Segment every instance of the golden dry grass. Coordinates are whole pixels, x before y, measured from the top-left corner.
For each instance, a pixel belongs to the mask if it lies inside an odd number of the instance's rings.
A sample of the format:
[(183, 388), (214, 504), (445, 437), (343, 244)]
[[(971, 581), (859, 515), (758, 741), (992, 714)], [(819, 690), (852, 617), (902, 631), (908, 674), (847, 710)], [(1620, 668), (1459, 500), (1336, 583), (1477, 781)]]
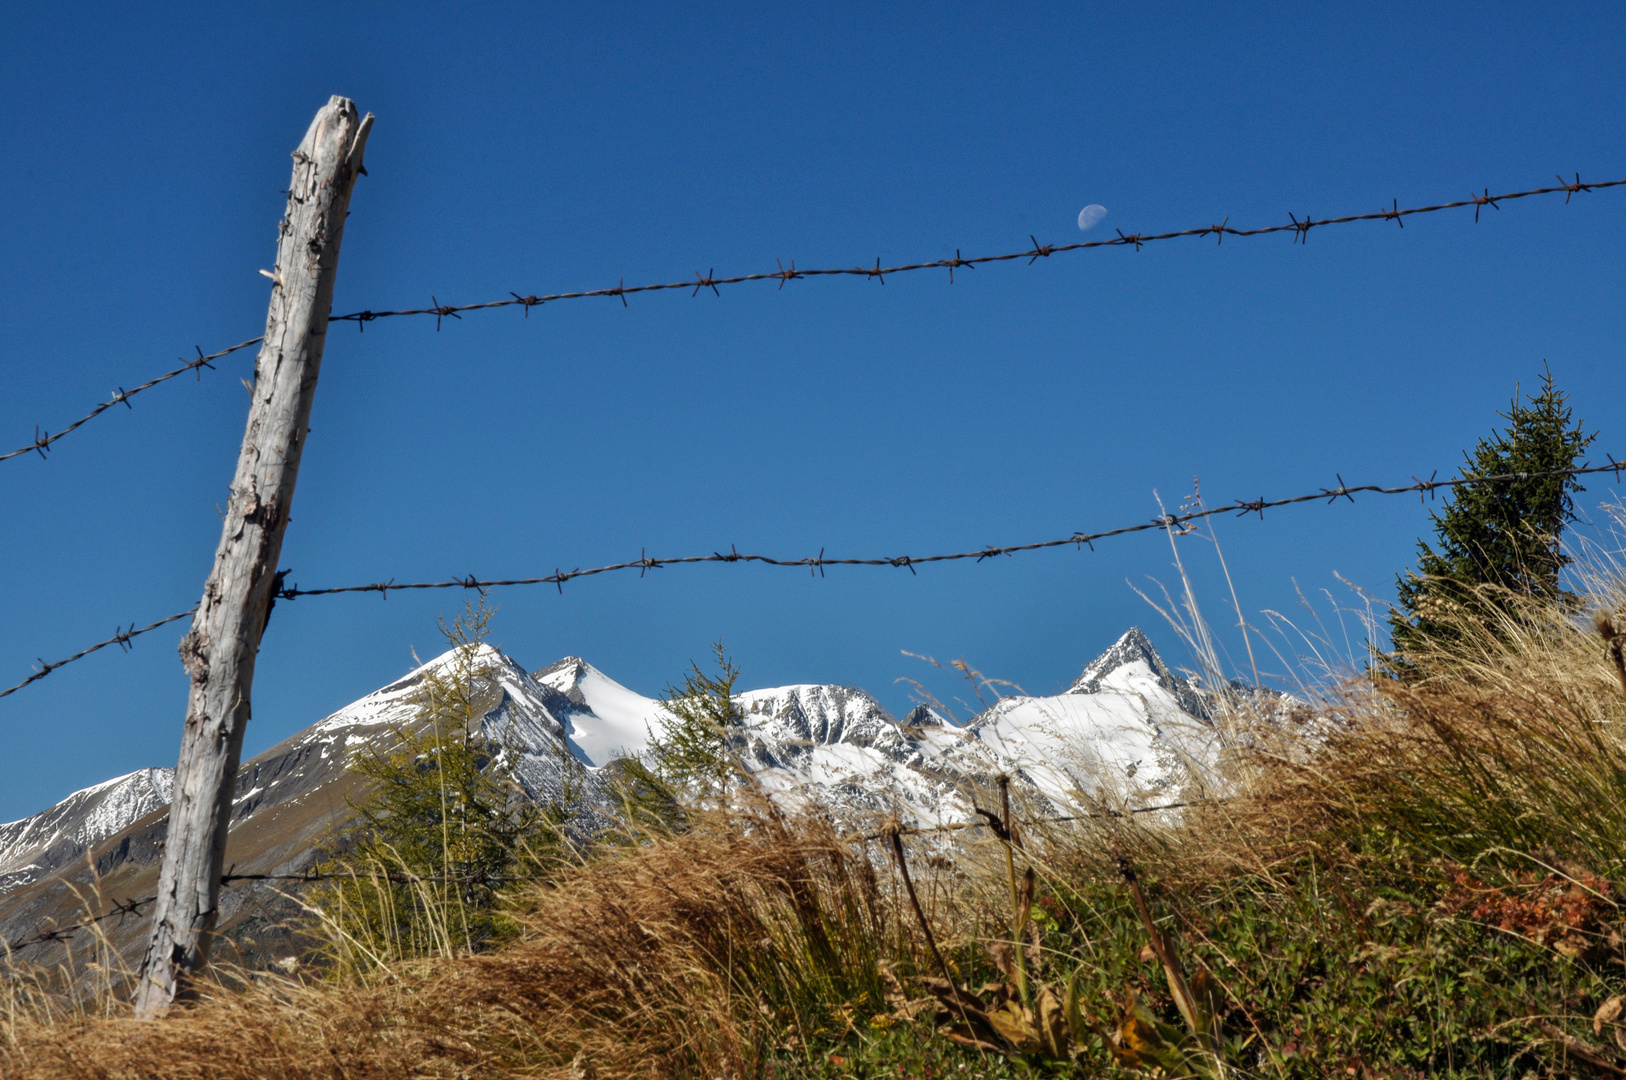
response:
[(874, 990), (877, 946), (892, 933), (872, 870), (825, 826), (804, 821), (792, 829), (771, 815), (709, 819), (691, 832), (598, 858), (554, 887), (525, 898), (519, 939), (488, 955), (398, 964), (337, 980), (254, 979), (246, 988), (213, 987), (202, 1000), (158, 1023), (140, 1024), (123, 1016), (48, 1015), (37, 1000), (13, 999), (0, 1047), (0, 1073), (10, 1080), (80, 1077), (167, 1080), (367, 1080), (399, 1077), (757, 1075), (765, 1053), (801, 1031), (804, 1043), (826, 1019), (818, 1004), (860, 998)]
[[(1614, 576), (1594, 582), (1585, 606), (1517, 604), (1426, 660), (1427, 676), (1409, 681), (1350, 678), (1289, 720), (1235, 706), (1228, 795), (1174, 818), (1100, 816), (1028, 828), (1026, 857), (1035, 868), (1046, 928), (1008, 946), (1032, 949), (1034, 975), (1056, 983), (1083, 969), (1088, 1009), (1109, 1021), (1126, 989), (1156, 1003), (1158, 983), (1139, 966), (1140, 923), (1122, 901), (1115, 861), (1123, 857), (1157, 879), (1158, 907), (1228, 988), (1231, 1027), (1257, 1075), (1322, 1075), (1354, 1057), (1393, 1062), (1393, 1075), (1425, 1074), (1457, 1061), (1466, 1070), (1561, 1066), (1573, 1040), (1589, 1038), (1592, 1000), (1623, 992), (1607, 930), (1622, 921), (1610, 882), (1626, 872), (1626, 699), (1589, 609), (1618, 610), (1626, 592)], [(786, 821), (769, 807), (700, 816), (691, 831), (607, 850), (522, 900), (516, 939), (485, 955), (365, 965), (310, 980), (262, 977), (220, 988), (159, 1024), (135, 1024), (109, 999), (65, 1013), (58, 998), (13, 979), (0, 1002), (0, 1075), (8, 1080), (313, 1078), (765, 1076), (837, 1043), (885, 1008), (885, 961), (903, 975), (928, 970), (889, 863), (819, 820)], [(970, 982), (1014, 925), (1004, 848), (976, 831), (914, 841), (910, 858), (924, 906), (951, 961)], [(1449, 906), (1458, 882), (1478, 888), (1478, 908), (1527, 904), (1516, 874), (1532, 870), (1580, 882), (1593, 893), (1599, 945), (1562, 957), (1541, 940), (1515, 940), (1473, 924), (1470, 908)], [(1410, 888), (1405, 919), (1378, 926), (1372, 903)], [(1422, 993), (1469, 965), (1486, 972), (1473, 991)], [(1387, 984), (1348, 956), (1401, 965)], [(1082, 1058), (1108, 1069), (1105, 1050), (1085, 1048)]]

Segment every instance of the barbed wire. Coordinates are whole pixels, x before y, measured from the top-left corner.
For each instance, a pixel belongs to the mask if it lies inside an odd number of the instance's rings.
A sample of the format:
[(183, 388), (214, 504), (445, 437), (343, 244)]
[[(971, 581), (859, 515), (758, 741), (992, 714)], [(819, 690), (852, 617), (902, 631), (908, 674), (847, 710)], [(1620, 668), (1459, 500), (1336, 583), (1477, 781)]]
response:
[(1156, 529), (1171, 529), (1212, 516), (1229, 513), (1263, 515), (1263, 510), (1325, 499), (1329, 502), (1363, 493), (1387, 494), (1425, 493), (1472, 484), (1508, 482), (1612, 472), (1618, 477), (1626, 468), (1626, 462), (1610, 458), (1608, 465), (1463, 477), (1445, 481), (1412, 479), (1416, 482), (1406, 486), (1346, 485), (1339, 475), (1339, 486), (1308, 494), (1275, 499), (1242, 500), (1216, 507), (1206, 507), (1179, 514), (1167, 514), (1139, 523), (1093, 533), (1077, 532), (1062, 538), (925, 556), (838, 557), (821, 554), (799, 558), (780, 558), (736, 551), (674, 557), (650, 557), (646, 554), (637, 559), (587, 569), (557, 570), (551, 575), (514, 579), (480, 579), (472, 575), (439, 581), (400, 583), (393, 581), (313, 589), (290, 586), (277, 591), (278, 598), (291, 600), (303, 596), (407, 590), (452, 588), (481, 589), (553, 583), (560, 589), (565, 581), (607, 573), (637, 569), (641, 577), (650, 570), (683, 564), (755, 562), (777, 567), (804, 567), (821, 576), (826, 566), (888, 566), (915, 571), (915, 566), (963, 560), (982, 561), (1000, 556), (1066, 546), (1082, 547), (1106, 538)]
[(159, 620), (139, 629), (132, 623), (130, 629), (118, 631), (110, 638), (90, 646), (62, 660), (48, 663), (41, 658), (37, 670), (26, 679), (0, 692), (0, 698), (8, 696), (38, 680), (42, 679), (64, 665), (74, 662), (106, 647), (117, 644), (127, 652), (131, 647), (132, 639), (192, 614), (196, 611), (195, 607)]
[(199, 346), (197, 359), (190, 360), (180, 359), (181, 366), (127, 391), (121, 387), (115, 390), (109, 400), (99, 404), (84, 416), (55, 433), (45, 432), (36, 426), (35, 437), (32, 442), (17, 449), (0, 455), (0, 461), (36, 452), (43, 458), (51, 445), (80, 427), (121, 403), (132, 409), (129, 398), (189, 371), (197, 372), (201, 380), (200, 368), (207, 367), (214, 371), (211, 362), (263, 341), (263, 337), (256, 337), (205, 356)]
[[(243, 882), (279, 882), (312, 883), (335, 880), (375, 881), (381, 878), (393, 884), (415, 884), (430, 882), (446, 885), (478, 885), (496, 888), (506, 884), (554, 880), (552, 875), (492, 875), (481, 873), (461, 875), (421, 875), (397, 872), (377, 873), (329, 872), (310, 871), (292, 874), (256, 873), (237, 874), (234, 868), (221, 876), (221, 886)], [(156, 901), (156, 895), (137, 899), (113, 900), (109, 911), (65, 926), (56, 926), (4, 944), (7, 949), (14, 952), (30, 946), (68, 940), (74, 933), (115, 917), (122, 924), (127, 917), (143, 915), (141, 908)], [(1106, 810), (1083, 814), (1038, 817), (1017, 821), (1024, 829), (1039, 824), (1072, 822), (1172, 810), (1194, 806), (1193, 801), (1130, 808), (1124, 811)], [(894, 830), (900, 835), (922, 835), (977, 828), (995, 827), (990, 820), (973, 819), (932, 826), (903, 826)], [(892, 835), (892, 831), (884, 830), (848, 838), (868, 843)], [(989, 816), (986, 810), (976, 812)]]
[[(1106, 809), (1082, 814), (1039, 817), (1016, 822), (1024, 828), (1037, 824), (1064, 823), (1126, 817), (1134, 815), (1188, 808), (1198, 805), (1198, 800), (1130, 808), (1123, 810)], [(889, 837), (895, 833), (900, 836), (926, 835), (977, 828), (993, 827), (993, 821), (974, 819), (958, 822), (952, 822), (931, 826), (898, 826), (860, 835), (858, 839), (869, 842)], [(998, 820), (990, 811), (974, 809), (975, 813)], [(1217, 802), (1226, 800), (1208, 799), (1200, 802)]]
[[(1142, 522), (1092, 533), (1078, 532), (1062, 538), (942, 554), (885, 556), (870, 558), (827, 556), (822, 548), (818, 556), (779, 558), (736, 551), (674, 557), (651, 557), (644, 553), (637, 559), (586, 569), (557, 570), (551, 575), (513, 579), (482, 579), (473, 575), (436, 581), (398, 583), (393, 580), (357, 585), (302, 589), (295, 585), (276, 589), (273, 598), (291, 601), (299, 597), (378, 592), (385, 599), (390, 591), (457, 588), (478, 589), (555, 584), (562, 594), (562, 583), (579, 578), (637, 569), (640, 576), (668, 566), (707, 563), (757, 563), (780, 567), (806, 567), (811, 575), (822, 576), (827, 566), (854, 566), (906, 568), (914, 575), (916, 566), (964, 560), (979, 562), (1001, 556), (1067, 546), (1093, 548), (1093, 541), (1151, 530), (1175, 530), (1178, 535), (1193, 522), (1223, 514), (1258, 514), (1262, 521), (1264, 510), (1324, 500), (1330, 503), (1343, 498), (1354, 504), (1354, 495), (1364, 493), (1387, 495), (1418, 493), (1421, 501), (1438, 490), (1485, 483), (1527, 482), (1531, 480), (1610, 473), (1619, 481), (1626, 464), (1606, 454), (1609, 465), (1585, 465), (1563, 469), (1468, 476), (1445, 480), (1412, 478), (1414, 483), (1402, 486), (1346, 485), (1339, 474), (1337, 487), (1285, 498), (1241, 500), (1215, 507), (1203, 507), (1178, 514), (1165, 514)], [(128, 649), (130, 640), (194, 613), (195, 608), (174, 614), (145, 627), (120, 632), (65, 659), (51, 663), (40, 661), (40, 668), (23, 681), (0, 692), (3, 698), (68, 664), (115, 643)], [(277, 578), (285, 579), (288, 571), (280, 571)]]
[[(1626, 179), (1584, 183), (1577, 173), (1572, 183), (1557, 177), (1558, 185), (1493, 195), (1488, 191), (1459, 200), (1400, 209), (1395, 198), (1390, 209), (1321, 219), (1289, 213), (1289, 223), (1246, 229), (1228, 227), (1228, 215), (1220, 224), (1156, 233), (1121, 233), (1111, 238), (1065, 244), (1041, 244), (1031, 235), (1032, 248), (993, 255), (962, 257), (958, 249), (954, 257), (883, 267), (878, 257), (874, 267), (860, 266), (812, 269), (798, 268), (793, 258), (788, 269), (777, 259), (778, 270), (719, 278), (711, 270), (690, 280), (629, 286), (621, 278), (616, 287), (524, 296), (512, 291), (507, 299), (459, 305), (443, 305), (433, 295), (431, 307), (379, 311), (365, 310), (331, 317), (330, 321), (354, 321), (360, 329), (376, 319), (435, 315), (437, 332), (446, 318), (460, 319), (465, 312), (521, 306), (527, 317), (531, 308), (556, 301), (614, 296), (626, 304), (626, 297), (637, 293), (689, 289), (693, 297), (708, 288), (720, 297), (720, 286), (760, 281), (778, 281), (780, 289), (789, 281), (811, 277), (854, 276), (884, 282), (888, 275), (933, 269), (947, 269), (952, 284), (955, 269), (975, 269), (978, 265), (1027, 259), (1029, 265), (1057, 254), (1105, 247), (1132, 247), (1137, 250), (1147, 243), (1213, 235), (1220, 244), (1225, 236), (1248, 237), (1291, 232), (1295, 243), (1306, 242), (1312, 228), (1365, 221), (1393, 221), (1403, 229), (1405, 217), (1474, 206), (1476, 224), (1484, 207), (1500, 210), (1500, 203), (1564, 192), (1566, 206), (1574, 195), (1626, 185)], [(128, 403), (131, 396), (263, 340), (256, 337), (216, 353), (183, 362), (183, 366), (128, 391), (121, 388), (85, 416), (58, 432), (48, 434), (36, 427), (35, 440), (0, 456), (1, 461), (35, 452), (41, 455), (55, 442), (116, 405)]]
[[(545, 875), (511, 875), (499, 876), (484, 874), (426, 876), (396, 872), (381, 874), (326, 873), (312, 872), (293, 874), (240, 874), (229, 871), (221, 876), (221, 886), (228, 886), (241, 882), (261, 882), (274, 881), (311, 883), (332, 880), (375, 880), (381, 877), (393, 884), (413, 884), (431, 882), (448, 885), (482, 885), (494, 887), (517, 882), (551, 880)], [(121, 924), (129, 916), (142, 916), (141, 908), (156, 901), (156, 895), (136, 899), (112, 900), (113, 906), (107, 912), (67, 925), (54, 927), (4, 944), (8, 950), (15, 951), (33, 945), (67, 940), (77, 931), (89, 928), (105, 920), (118, 917)]]
[(1088, 249), (1131, 246), (1138, 251), (1144, 244), (1181, 238), (1212, 236), (1221, 244), (1224, 236), (1248, 237), (1291, 232), (1295, 243), (1306, 242), (1311, 228), (1364, 221), (1395, 221), (1402, 229), (1404, 217), (1474, 206), (1476, 224), (1484, 207), (1500, 210), (1499, 203), (1547, 194), (1566, 193), (1566, 206), (1574, 194), (1626, 185), (1626, 179), (1583, 184), (1577, 172), (1574, 183), (1557, 176), (1558, 185), (1493, 195), (1485, 188), (1484, 193), (1461, 200), (1400, 209), (1396, 198), (1391, 209), (1319, 219), (1306, 214), (1302, 219), (1289, 212), (1289, 223), (1246, 229), (1228, 227), (1229, 216), (1218, 224), (1158, 233), (1121, 233), (1112, 238), (1064, 244), (1041, 244), (1031, 234), (1032, 248), (1000, 254), (963, 258), (957, 249), (954, 257), (883, 267), (878, 257), (874, 267), (861, 266), (812, 269), (797, 268), (794, 258), (787, 269), (780, 260), (778, 270), (718, 278), (711, 269), (703, 277), (696, 269), (694, 279), (626, 287), (622, 278), (615, 287), (525, 297), (511, 291), (507, 299), (459, 305), (441, 304), (433, 295), (431, 307), (384, 311), (362, 311), (334, 317), (334, 321), (356, 321), (360, 327), (379, 318), (435, 315), (437, 332), (445, 318), (460, 318), (464, 312), (522, 306), (527, 314), (531, 308), (555, 301), (596, 297), (616, 297), (626, 304), (626, 297), (635, 293), (688, 289), (694, 297), (707, 287), (720, 297), (719, 286), (778, 280), (780, 290), (788, 281), (820, 276), (855, 276), (884, 282), (887, 275), (933, 269), (948, 269), (951, 285), (955, 269), (971, 269), (984, 264), (1028, 259), (1028, 265), (1057, 254)]

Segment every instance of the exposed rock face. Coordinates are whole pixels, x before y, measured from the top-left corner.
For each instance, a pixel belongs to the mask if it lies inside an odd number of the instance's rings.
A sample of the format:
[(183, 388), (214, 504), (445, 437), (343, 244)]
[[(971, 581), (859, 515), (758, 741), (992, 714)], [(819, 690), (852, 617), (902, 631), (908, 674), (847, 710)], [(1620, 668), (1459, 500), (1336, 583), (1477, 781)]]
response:
[[(1050, 697), (1008, 697), (960, 727), (921, 705), (899, 722), (863, 689), (806, 683), (738, 694), (742, 725), (737, 742), (742, 763), (777, 800), (822, 806), (838, 816), (865, 818), (886, 814), (923, 825), (968, 819), (976, 788), (1003, 774), (1058, 809), (1099, 802), (1135, 807), (1170, 800), (1207, 775), (1218, 751), (1201, 692), (1172, 672), (1137, 628), (1088, 665), (1067, 693)], [(480, 732), (514, 752), (516, 772), (528, 795), (548, 802), (571, 796), (590, 829), (609, 798), (608, 779), (618, 758), (647, 755), (650, 737), (671, 719), (659, 702), (620, 685), (577, 656), (530, 673), (498, 651), (483, 647), (479, 662), (487, 672), (475, 687)], [(424, 673), (453, 663), (450, 652), (245, 762), (239, 771), (226, 864), (240, 873), (299, 874), (319, 860), (325, 843), (353, 816), (353, 801), (365, 795), (361, 779), (345, 768), (352, 753), (388, 749), (415, 720)], [(80, 910), (75, 888), (121, 899), (152, 895), (166, 826), (170, 770), (146, 769), (75, 794), (44, 813), (0, 827), (0, 937), (14, 942), (54, 919), (69, 923)], [(263, 963), (289, 947), (278, 921), (298, 909), (277, 893), (289, 883), (242, 883), (223, 891), (220, 927), (245, 963)], [(138, 961), (144, 933), (139, 918), (105, 926), (128, 963)]]
[[(238, 774), (225, 864), (239, 873), (296, 875), (320, 860), (324, 845), (353, 815), (352, 803), (364, 795), (363, 782), (344, 766), (357, 749), (388, 749), (417, 715), (419, 685), (426, 670), (450, 664), (450, 652), (243, 763)], [(99, 889), (104, 897), (123, 899), (153, 895), (167, 822), (169, 770), (150, 770), (132, 776), (152, 775), (154, 796), (145, 803), (126, 795), (118, 818), (96, 813), (108, 804), (104, 791), (135, 790), (130, 776), (81, 792), (42, 814), (5, 828), (42, 836), (48, 822), (56, 832), (69, 837), (101, 820), (104, 829), (124, 820), (123, 828), (81, 846), (50, 870), (29, 876), (0, 897), (0, 938), (16, 942), (51, 921), (74, 922), (81, 904), (74, 892)], [(590, 804), (602, 799), (603, 784), (593, 772), (576, 768), (563, 736), (563, 724), (546, 708), (547, 692), (513, 661), (492, 649), (484, 649), (480, 661), (491, 672), (476, 688), (476, 700), (483, 706), (480, 727), (487, 736), (519, 750), (516, 772), (530, 795), (545, 800), (558, 799), (569, 787)], [(298, 886), (287, 882), (246, 882), (222, 891), (219, 931), (239, 945), (241, 959), (256, 964), (286, 945), (277, 922), (298, 909), (278, 894)], [(127, 963), (139, 963), (143, 939), (140, 919), (105, 925)], [(87, 851), (94, 861), (95, 875), (85, 861)]]
[(1116, 643), (1089, 664), (1068, 690), (1069, 694), (1093, 694), (1099, 692), (1105, 679), (1114, 672), (1134, 663), (1144, 663), (1160, 687), (1176, 698), (1185, 712), (1208, 720), (1210, 708), (1202, 693), (1187, 679), (1176, 675), (1162, 659), (1140, 627), (1131, 627)]
[(169, 802), (174, 770), (149, 767), (77, 792), (39, 814), (0, 826), (0, 894), (29, 883), (82, 858), (87, 849)]

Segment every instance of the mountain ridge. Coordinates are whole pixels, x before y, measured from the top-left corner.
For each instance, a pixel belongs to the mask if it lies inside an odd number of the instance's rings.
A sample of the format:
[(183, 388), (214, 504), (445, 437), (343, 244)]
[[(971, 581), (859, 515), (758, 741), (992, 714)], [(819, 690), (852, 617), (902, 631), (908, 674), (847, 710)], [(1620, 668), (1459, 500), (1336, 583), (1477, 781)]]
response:
[[(847, 818), (893, 815), (922, 826), (968, 820), (976, 787), (1003, 773), (1060, 809), (1101, 801), (1131, 806), (1174, 793), (1212, 764), (1216, 741), (1205, 717), (1185, 709), (1190, 685), (1174, 676), (1139, 629), (1132, 629), (1087, 666), (1066, 693), (1049, 697), (1007, 696), (961, 725), (921, 705), (898, 720), (861, 688), (831, 684), (798, 684), (741, 692), (736, 699), (742, 715), (740, 761), (770, 795), (788, 805), (817, 805)], [(621, 755), (648, 755), (650, 736), (670, 718), (658, 700), (633, 692), (576, 655), (530, 672), (496, 649), (481, 645), (480, 731), (516, 751), (517, 778), (531, 797), (555, 801), (573, 792), (583, 827), (590, 830), (612, 798), (609, 766)], [(416, 715), (417, 688), (426, 673), (451, 662), (448, 653), (318, 721), (242, 765), (238, 776), (226, 862), (242, 873), (300, 873), (315, 862), (328, 838), (351, 817), (364, 785), (344, 764), (359, 747), (384, 748)], [(168, 817), (155, 797), (170, 771), (148, 768), (77, 793), (39, 814), (0, 827), (0, 840), (14, 834), (10, 847), (0, 846), (0, 936), (11, 941), (52, 918), (70, 922), (79, 892), (93, 887), (121, 897), (151, 894)], [(246, 964), (264, 963), (284, 940), (277, 922), (298, 909), (263, 885), (256, 883), (223, 891), (220, 926)], [(96, 793), (140, 786), (142, 776), (150, 791), (146, 803), (129, 794), (88, 833)], [(46, 865), (21, 841), (25, 837), (54, 837), (61, 850)], [(133, 963), (141, 937), (132, 924), (115, 933), (115, 946)]]

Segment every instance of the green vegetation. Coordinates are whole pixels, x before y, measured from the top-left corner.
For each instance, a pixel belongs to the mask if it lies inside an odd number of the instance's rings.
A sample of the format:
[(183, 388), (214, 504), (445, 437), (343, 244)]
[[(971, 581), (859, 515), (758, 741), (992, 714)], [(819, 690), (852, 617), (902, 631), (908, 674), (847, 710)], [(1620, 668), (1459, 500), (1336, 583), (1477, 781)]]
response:
[[(1435, 546), (1419, 539), (1417, 570), (1396, 579), (1397, 605), (1390, 618), (1391, 641), (1401, 658), (1424, 649), (1429, 640), (1460, 633), (1465, 614), (1483, 613), (1487, 608), (1507, 609), (1508, 596), (1557, 597), (1563, 595), (1559, 575), (1569, 560), (1559, 543), (1563, 527), (1573, 520), (1573, 494), (1584, 490), (1574, 477), (1542, 477), (1465, 486), (1453, 490), (1440, 513), (1431, 513), (1436, 535)], [(1542, 377), (1541, 391), (1522, 403), (1516, 392), (1504, 417), (1509, 424), (1466, 454), (1462, 476), (1545, 472), (1573, 467), (1594, 439), (1571, 414), (1566, 395), (1557, 388), (1549, 370)]]
[(733, 688), (740, 674), (720, 641), (712, 646), (718, 674), (709, 676), (696, 662), (679, 686), (668, 685), (660, 700), (667, 720), (658, 730), (650, 730), (645, 757), (615, 761), (608, 778), (620, 801), (620, 828), (611, 835), (618, 840), (641, 839), (648, 834), (675, 833), (689, 827), (694, 809), (716, 808), (749, 777), (740, 763), (744, 718), (734, 701)]
[[(491, 689), (480, 646), (489, 613), (476, 607), (448, 629), (456, 661), (422, 682), (420, 725), (398, 733), (400, 748), (357, 762), (379, 791), (338, 860), (354, 874), (319, 900), (333, 963), (324, 978), (254, 978), (135, 1036), (109, 1005), (64, 1012), (36, 984), (13, 978), (0, 1001), (0, 1074), (25, 1080), (74, 1077), (638, 1077), (941, 1080), (954, 1077), (1498, 1078), (1626, 1076), (1626, 669), (1614, 631), (1626, 602), (1626, 577), (1607, 559), (1570, 566), (1552, 543), (1576, 488), (1558, 480), (1548, 488), (1467, 489), (1439, 516), (1440, 548), (1424, 547), (1424, 567), (1452, 571), (1414, 580), (1402, 679), (1376, 672), (1333, 686), (1285, 718), (1264, 698), (1228, 698), (1225, 796), (1167, 814), (1120, 816), (1109, 807), (1061, 821), (998, 778), (973, 795), (987, 828), (918, 833), (891, 819), (855, 824), (790, 813), (741, 780), (742, 718), (731, 694), (739, 673), (719, 645), (716, 675), (697, 666), (664, 696), (671, 722), (655, 735), (652, 763), (623, 768), (626, 817), (587, 851), (565, 844), (563, 811), (518, 799), (504, 748), (476, 737)], [(1572, 461), (1588, 442), (1550, 381), (1469, 459), (1474, 470), (1550, 467)]]
[(695, 662), (679, 687), (669, 685), (660, 700), (670, 718), (662, 730), (650, 732), (649, 751), (657, 775), (669, 788), (700, 804), (715, 800), (743, 775), (739, 762), (743, 717), (733, 698), (733, 688), (740, 674), (720, 641), (712, 646), (718, 673), (710, 676)]
[(501, 689), (492, 677), (492, 654), (484, 645), (493, 611), (482, 598), (440, 631), (452, 648), (449, 663), (422, 671), (416, 688), (417, 712), (412, 722), (392, 730), (390, 743), (364, 746), (347, 766), (369, 781), (369, 797), (354, 806), (357, 818), (335, 841), (335, 854), (320, 869), (341, 877), (313, 893), (310, 901), (328, 923), (327, 950), (342, 968), (416, 956), (447, 956), (478, 950), (513, 932), (504, 901), (529, 882), (558, 869), (565, 852), (570, 793), (557, 805), (540, 805), (527, 796), (513, 770), (517, 750), (482, 733), (482, 719), (500, 701)]

